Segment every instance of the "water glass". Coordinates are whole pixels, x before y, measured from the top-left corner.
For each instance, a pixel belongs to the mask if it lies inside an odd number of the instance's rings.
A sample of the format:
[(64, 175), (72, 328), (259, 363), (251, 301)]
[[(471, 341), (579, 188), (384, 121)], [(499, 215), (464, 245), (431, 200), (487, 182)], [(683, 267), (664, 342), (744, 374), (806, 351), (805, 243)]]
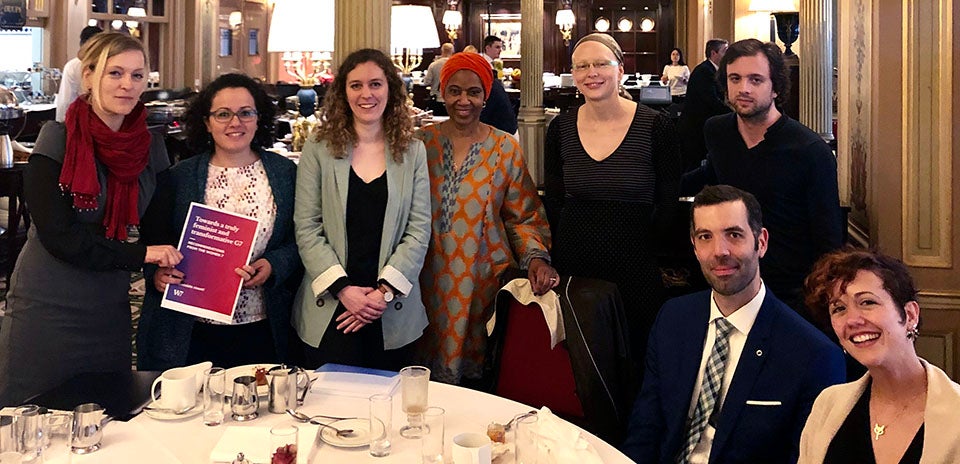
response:
[(216, 426), (222, 424), (224, 417), (224, 403), (226, 383), (226, 373), (225, 368), (215, 367), (204, 370), (203, 377), (203, 411), (202, 418), (204, 425), (211, 426)]
[(72, 420), (72, 414), (65, 412), (54, 412), (43, 415), (43, 455), (44, 461), (66, 462), (70, 452), (70, 447)]
[(522, 415), (515, 420), (515, 432), (516, 464), (536, 464), (538, 457), (538, 448), (539, 444), (538, 435), (538, 415)]
[(389, 455), (391, 450), (391, 443), (390, 438), (392, 427), (392, 417), (393, 409), (391, 395), (377, 394), (369, 397), (370, 415), (370, 434), (371, 438), (369, 449), (371, 456), (378, 457), (384, 457)]
[[(7, 455), (7, 460), (13, 463), (13, 454), (20, 458), (20, 442), (16, 427), (16, 417), (11, 415), (0, 415), (0, 459)], [(6, 461), (0, 460), (0, 463), (5, 463)]]
[(278, 425), (270, 429), (270, 450), (271, 462), (288, 462), (297, 463), (298, 441), (298, 428), (293, 425)]
[(444, 409), (439, 407), (428, 407), (423, 414), (423, 428), (421, 436), (422, 442), (422, 464), (444, 464), (444, 459), (443, 453), (445, 428), (444, 419)]
[(43, 442), (42, 419), (39, 407), (40, 406), (29, 404), (14, 409), (14, 415), (16, 418), (15, 431), (16, 429), (16, 436), (19, 440), (20, 450), (23, 462), (29, 463), (38, 460), (42, 454)]
[(402, 411), (407, 414), (407, 424), (400, 429), (400, 435), (405, 438), (420, 438), (422, 423), (422, 415), (428, 404), (428, 392), (430, 369), (420, 366), (408, 366), (400, 370), (402, 401)]

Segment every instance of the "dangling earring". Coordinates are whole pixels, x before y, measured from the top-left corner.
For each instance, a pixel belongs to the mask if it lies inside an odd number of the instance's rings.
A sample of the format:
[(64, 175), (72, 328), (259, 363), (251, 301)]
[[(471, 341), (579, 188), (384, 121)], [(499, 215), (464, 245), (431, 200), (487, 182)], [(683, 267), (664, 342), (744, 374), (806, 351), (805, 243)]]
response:
[(919, 331), (916, 325), (910, 329), (908, 330), (906, 335), (908, 339), (915, 341), (916, 341), (919, 336)]

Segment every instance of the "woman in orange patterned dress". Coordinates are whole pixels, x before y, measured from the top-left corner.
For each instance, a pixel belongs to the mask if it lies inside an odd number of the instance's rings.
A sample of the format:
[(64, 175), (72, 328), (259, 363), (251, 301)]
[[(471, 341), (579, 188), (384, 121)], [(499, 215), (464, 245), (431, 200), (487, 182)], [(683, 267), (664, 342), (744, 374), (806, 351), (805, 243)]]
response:
[(492, 305), (502, 275), (510, 267), (526, 269), (535, 294), (542, 294), (558, 284), (559, 276), (549, 262), (550, 233), (541, 201), (526, 168), (518, 142), (508, 134), (479, 122), (479, 116), (492, 84), (492, 68), (479, 54), (457, 53), (450, 58), (441, 71), (441, 88), (450, 120), (421, 129), (419, 136), (425, 144), (431, 182), (432, 234), (421, 278), (421, 286), (429, 321), (423, 347), (432, 371), (432, 379), (450, 383), (461, 383), (465, 379), (479, 379), (482, 375), (486, 345), (485, 323), (493, 311)]

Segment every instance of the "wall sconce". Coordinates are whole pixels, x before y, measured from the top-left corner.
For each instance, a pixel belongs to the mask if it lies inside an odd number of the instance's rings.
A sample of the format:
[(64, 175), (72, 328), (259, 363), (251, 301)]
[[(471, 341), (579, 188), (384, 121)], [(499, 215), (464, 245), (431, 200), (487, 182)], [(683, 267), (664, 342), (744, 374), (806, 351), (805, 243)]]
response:
[[(317, 76), (324, 70), (323, 61), (330, 58), (329, 53), (334, 50), (334, 0), (285, 0), (275, 4), (271, 20), (267, 46), (268, 52), (283, 52), (281, 59), (287, 73), (297, 78), (300, 88), (297, 94), (299, 102), (299, 111), (303, 118), (315, 114), (317, 95), (313, 88), (317, 81)], [(313, 66), (309, 69), (308, 62)]]
[(442, 22), (451, 41), (456, 40), (458, 36), (458, 32), (462, 24), (463, 20), (461, 12), (452, 8), (451, 10), (446, 10), (442, 18)]
[(557, 10), (556, 15), (556, 24), (560, 30), (565, 45), (568, 45), (572, 37), (572, 32), (574, 25), (575, 27), (576, 19), (573, 10), (569, 8), (565, 8)]
[[(131, 35), (139, 38), (139, 22), (135, 20), (128, 20), (124, 22)], [(146, 17), (146, 12), (144, 8), (140, 7), (129, 7), (127, 11), (127, 15), (133, 17)]]
[(440, 47), (439, 39), (433, 14), (432, 7), (420, 5), (393, 5), (391, 9), (391, 53), (394, 63), (404, 74), (408, 74), (422, 64), (422, 49), (427, 48), (435, 48)]
[(234, 30), (238, 30), (242, 24), (243, 20), (243, 16), (241, 11), (232, 11), (229, 16), (228, 21), (229, 26)]

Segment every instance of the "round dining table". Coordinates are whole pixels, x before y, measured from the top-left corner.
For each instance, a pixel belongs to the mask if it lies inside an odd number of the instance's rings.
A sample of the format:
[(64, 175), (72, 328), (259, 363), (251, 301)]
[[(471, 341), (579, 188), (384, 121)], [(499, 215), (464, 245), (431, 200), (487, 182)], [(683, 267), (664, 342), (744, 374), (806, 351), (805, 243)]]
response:
[[(74, 464), (135, 462), (141, 464), (204, 464), (229, 461), (213, 460), (211, 454), (229, 427), (261, 428), (252, 435), (263, 438), (240, 441), (228, 454), (268, 455), (270, 446), (268, 428), (280, 425), (296, 425), (300, 429), (298, 464), (327, 463), (421, 463), (421, 440), (402, 438), (397, 431), (406, 423), (406, 415), (401, 411), (401, 393), (397, 387), (393, 393), (392, 449), (389, 456), (377, 458), (370, 455), (367, 447), (343, 448), (325, 443), (317, 434), (318, 426), (298, 422), (288, 414), (275, 414), (267, 411), (266, 398), (262, 398), (258, 418), (247, 422), (236, 422), (228, 414), (220, 426), (205, 426), (200, 415), (171, 420), (158, 420), (143, 412), (127, 422), (114, 422), (105, 426), (101, 450), (88, 455), (72, 455), (69, 462)], [(485, 433), (490, 422), (505, 423), (518, 414), (529, 412), (532, 408), (518, 402), (477, 391), (432, 381), (429, 385), (429, 405), (445, 409), (444, 458), (447, 463), (453, 463), (451, 448), (454, 435), (466, 432)], [(370, 417), (367, 398), (310, 391), (299, 411), (309, 415), (322, 414), (332, 416), (364, 418)], [(591, 445), (603, 463), (629, 463), (633, 462), (612, 446), (586, 431), (580, 430), (581, 436)], [(506, 446), (507, 451), (495, 459), (494, 464), (514, 464), (513, 452)], [(514, 433), (507, 433), (507, 443), (512, 443)]]

